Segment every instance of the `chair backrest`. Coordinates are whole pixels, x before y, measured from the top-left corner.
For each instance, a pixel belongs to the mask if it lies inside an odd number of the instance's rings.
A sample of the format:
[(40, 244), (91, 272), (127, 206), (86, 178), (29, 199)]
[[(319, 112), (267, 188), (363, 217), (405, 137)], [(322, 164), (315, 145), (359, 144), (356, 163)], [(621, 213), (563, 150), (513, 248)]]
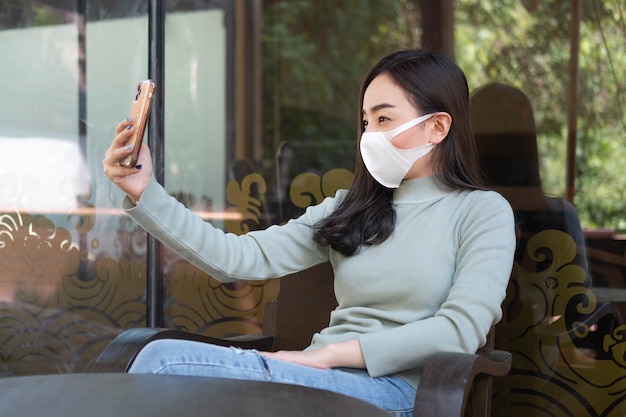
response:
[(332, 268), (329, 263), (323, 263), (307, 270), (284, 277), (280, 279), (278, 299), (270, 302), (265, 306), (265, 317), (263, 329), (264, 334), (274, 336), (273, 350), (302, 350), (310, 344), (312, 335), (328, 326), (330, 313), (337, 305), (334, 293)]

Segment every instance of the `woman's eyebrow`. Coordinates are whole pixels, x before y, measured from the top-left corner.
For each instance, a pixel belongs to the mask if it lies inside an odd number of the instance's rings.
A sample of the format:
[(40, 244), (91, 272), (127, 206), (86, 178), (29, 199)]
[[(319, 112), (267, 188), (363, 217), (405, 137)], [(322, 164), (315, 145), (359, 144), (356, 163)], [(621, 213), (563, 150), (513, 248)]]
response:
[[(370, 109), (370, 113), (374, 113), (383, 109), (390, 108), (394, 108), (397, 106), (387, 103), (382, 103), (371, 107)], [(366, 114), (366, 112), (363, 108), (362, 113), (362, 114)]]

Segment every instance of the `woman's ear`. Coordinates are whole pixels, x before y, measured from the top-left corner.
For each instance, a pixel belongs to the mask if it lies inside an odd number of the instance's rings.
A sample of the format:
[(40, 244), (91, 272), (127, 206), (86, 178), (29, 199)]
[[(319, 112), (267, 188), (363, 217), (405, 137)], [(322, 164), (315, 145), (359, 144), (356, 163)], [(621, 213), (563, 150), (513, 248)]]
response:
[(445, 112), (438, 112), (430, 119), (432, 122), (431, 136), (429, 142), (431, 143), (438, 144), (442, 142), (447, 136), (451, 126), (452, 120), (451, 116)]

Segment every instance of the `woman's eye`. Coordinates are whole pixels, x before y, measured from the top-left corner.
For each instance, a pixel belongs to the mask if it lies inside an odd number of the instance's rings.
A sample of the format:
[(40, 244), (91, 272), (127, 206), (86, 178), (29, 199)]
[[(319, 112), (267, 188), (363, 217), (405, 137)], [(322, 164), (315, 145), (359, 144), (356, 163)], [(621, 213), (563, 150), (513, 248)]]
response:
[(362, 129), (365, 130), (368, 124), (369, 123), (365, 120), (363, 120), (362, 123)]
[(378, 118), (378, 122), (381, 123), (382, 123), (388, 120), (389, 119), (383, 116), (381, 116)]

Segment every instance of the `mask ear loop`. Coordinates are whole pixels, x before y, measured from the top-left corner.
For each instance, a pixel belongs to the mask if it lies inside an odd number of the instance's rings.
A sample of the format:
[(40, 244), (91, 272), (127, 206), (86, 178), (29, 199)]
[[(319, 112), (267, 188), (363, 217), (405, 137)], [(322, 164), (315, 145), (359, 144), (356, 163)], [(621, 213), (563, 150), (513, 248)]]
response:
[(415, 119), (409, 121), (389, 131), (381, 132), (385, 137), (390, 142), (394, 137), (419, 124), (431, 118), (435, 113), (430, 113), (432, 114), (427, 114), (419, 117)]

